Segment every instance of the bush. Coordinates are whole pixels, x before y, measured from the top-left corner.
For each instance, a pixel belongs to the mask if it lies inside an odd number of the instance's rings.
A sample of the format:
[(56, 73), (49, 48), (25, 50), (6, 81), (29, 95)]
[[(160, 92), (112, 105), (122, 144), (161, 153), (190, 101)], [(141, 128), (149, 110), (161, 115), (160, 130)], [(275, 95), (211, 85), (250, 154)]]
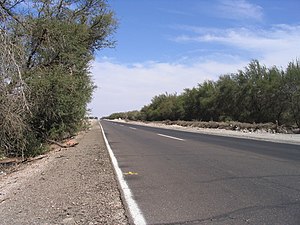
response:
[[(59, 140), (76, 132), (82, 127), (84, 118), (87, 112), (87, 105), (90, 100), (95, 87), (90, 76), (89, 68), (95, 51), (107, 47), (114, 47), (114, 41), (110, 39), (116, 28), (116, 21), (113, 13), (109, 8), (105, 0), (91, 0), (74, 2), (65, 0), (59, 1), (46, 1), (38, 0), (33, 2), (27, 0), (23, 1), (2, 1), (0, 9), (0, 103), (0, 155), (7, 155), (26, 156), (39, 154), (45, 150), (43, 143), (48, 138)], [(23, 4), (32, 6), (27, 10), (22, 10)]]

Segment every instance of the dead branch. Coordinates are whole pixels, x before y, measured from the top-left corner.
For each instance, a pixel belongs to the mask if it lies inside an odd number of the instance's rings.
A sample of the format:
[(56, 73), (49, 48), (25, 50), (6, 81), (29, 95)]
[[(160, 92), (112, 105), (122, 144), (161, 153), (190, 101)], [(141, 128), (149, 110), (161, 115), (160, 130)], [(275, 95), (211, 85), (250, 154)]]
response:
[(79, 144), (77, 141), (71, 140), (68, 141), (64, 144), (58, 142), (53, 140), (47, 139), (46, 140), (46, 141), (52, 144), (55, 144), (63, 148), (73, 147)]
[(68, 146), (53, 140), (47, 139), (46, 140), (47, 142), (53, 144), (58, 145), (60, 147), (64, 148), (68, 148)]
[(27, 99), (27, 95), (29, 92), (28, 88), (23, 80), (22, 75), (23, 71), (22, 66), (24, 62), (24, 51), (20, 45), (7, 33), (5, 29), (0, 28), (0, 106), (0, 119), (1, 123), (0, 138), (0, 150), (6, 155), (17, 155), (21, 154), (24, 160), (24, 152), (26, 144), (26, 140), (24, 137), (27, 126), (23, 116), (31, 112)]

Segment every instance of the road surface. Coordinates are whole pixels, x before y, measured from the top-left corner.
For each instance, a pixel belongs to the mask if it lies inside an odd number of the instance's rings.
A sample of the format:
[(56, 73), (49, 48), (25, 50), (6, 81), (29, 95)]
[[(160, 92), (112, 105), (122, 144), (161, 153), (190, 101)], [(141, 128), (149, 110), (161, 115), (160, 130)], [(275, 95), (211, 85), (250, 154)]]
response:
[(222, 224), (228, 225), (233, 224), (240, 225), (245, 224), (300, 225), (300, 146), (228, 137), (209, 135), (142, 126), (101, 121), (103, 127), (108, 140), (131, 191), (147, 223), (155, 225), (162, 224), (207, 224), (211, 225)]

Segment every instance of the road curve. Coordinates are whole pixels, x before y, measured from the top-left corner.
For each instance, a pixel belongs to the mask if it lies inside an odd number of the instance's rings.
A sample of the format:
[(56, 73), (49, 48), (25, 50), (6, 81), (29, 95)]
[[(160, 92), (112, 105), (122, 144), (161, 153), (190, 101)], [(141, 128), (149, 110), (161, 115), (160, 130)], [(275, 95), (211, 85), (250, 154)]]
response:
[(136, 125), (114, 123), (107, 121), (101, 121), (105, 133), (131, 191), (148, 224), (156, 225), (161, 224), (207, 224), (211, 225), (228, 224), (240, 225), (245, 224), (300, 225), (300, 145), (284, 144), (202, 134), (148, 127)]

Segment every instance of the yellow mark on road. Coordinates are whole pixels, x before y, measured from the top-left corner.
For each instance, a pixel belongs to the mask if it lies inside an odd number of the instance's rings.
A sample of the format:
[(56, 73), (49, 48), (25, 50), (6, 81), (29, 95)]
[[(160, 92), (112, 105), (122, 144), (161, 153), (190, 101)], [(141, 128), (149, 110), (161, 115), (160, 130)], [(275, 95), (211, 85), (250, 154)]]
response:
[(126, 175), (138, 175), (138, 173), (129, 171), (129, 172), (123, 174)]

